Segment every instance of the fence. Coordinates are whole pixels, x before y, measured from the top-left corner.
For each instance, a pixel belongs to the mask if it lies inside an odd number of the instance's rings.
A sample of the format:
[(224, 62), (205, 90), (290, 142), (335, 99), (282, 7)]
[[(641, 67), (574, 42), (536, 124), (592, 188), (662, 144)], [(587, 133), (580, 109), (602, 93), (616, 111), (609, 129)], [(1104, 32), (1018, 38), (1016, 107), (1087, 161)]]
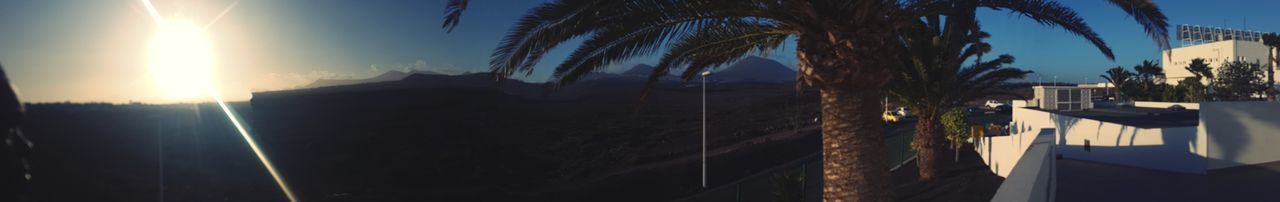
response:
[[(693, 196), (676, 201), (774, 201), (776, 197), (775, 191), (779, 191), (779, 188), (796, 188), (794, 187), (777, 187), (775, 180), (783, 180), (782, 176), (804, 176), (799, 188), (802, 197), (800, 201), (821, 201), (822, 187), (822, 160), (820, 152), (799, 159), (715, 188)], [(917, 153), (911, 148), (912, 136), (910, 132), (905, 134), (893, 134), (886, 137), (886, 157), (891, 166), (891, 170), (895, 170), (915, 159)]]

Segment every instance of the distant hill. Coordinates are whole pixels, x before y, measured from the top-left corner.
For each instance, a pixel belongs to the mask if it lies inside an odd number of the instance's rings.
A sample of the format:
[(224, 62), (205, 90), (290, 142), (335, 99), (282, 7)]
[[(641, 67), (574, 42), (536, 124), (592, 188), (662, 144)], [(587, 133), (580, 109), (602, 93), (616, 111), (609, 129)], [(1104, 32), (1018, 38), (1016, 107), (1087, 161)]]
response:
[[(621, 73), (620, 76), (627, 78), (638, 78), (647, 80), (651, 75), (656, 68), (656, 67), (650, 65), (644, 64), (637, 64), (626, 71)], [(680, 80), (678, 76), (670, 74), (672, 72), (667, 72), (669, 73), (661, 77), (660, 80), (665, 81), (675, 81)]]
[(632, 67), (620, 75), (624, 76), (628, 76), (643, 77), (648, 78), (655, 69), (655, 67), (650, 65), (644, 64), (639, 64)]
[(775, 82), (779, 83), (792, 82), (796, 79), (796, 71), (795, 71), (776, 61), (762, 57), (750, 56), (722, 70), (715, 72), (711, 79), (726, 82), (741, 82), (745, 81), (764, 82)]
[(398, 81), (414, 74), (435, 75), (442, 75), (436, 72), (423, 70), (415, 70), (408, 72), (404, 72), (392, 70), (374, 77), (365, 79), (319, 79), (308, 85), (304, 86), (304, 88), (312, 88), (347, 85), (367, 83), (394, 81)]

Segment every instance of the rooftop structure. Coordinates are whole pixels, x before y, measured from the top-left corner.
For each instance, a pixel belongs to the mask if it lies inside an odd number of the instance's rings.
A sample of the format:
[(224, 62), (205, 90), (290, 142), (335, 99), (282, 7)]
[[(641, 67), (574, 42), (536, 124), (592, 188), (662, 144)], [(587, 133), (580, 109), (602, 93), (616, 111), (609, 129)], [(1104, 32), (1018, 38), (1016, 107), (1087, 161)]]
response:
[(1033, 86), (1034, 96), (1034, 105), (1045, 110), (1053, 110), (1074, 111), (1091, 109), (1093, 106), (1091, 99), (1091, 91), (1077, 86)]
[[(1179, 81), (1194, 75), (1185, 69), (1192, 59), (1201, 58), (1216, 71), (1224, 62), (1234, 61), (1257, 62), (1265, 64), (1269, 49), (1262, 42), (1261, 36), (1268, 32), (1255, 31), (1184, 24), (1176, 26), (1176, 37), (1181, 46), (1161, 53), (1162, 65), (1166, 74), (1166, 83), (1176, 85)], [(1205, 84), (1210, 81), (1200, 81)]]
[[(1213, 102), (1191, 103), (1134, 102), (1131, 107), (1099, 108), (1082, 111), (1044, 110), (1030, 106), (1033, 102), (1014, 101), (1009, 136), (987, 136), (975, 141), (976, 150), (995, 174), (1007, 177), (994, 198), (1015, 201), (1091, 201), (1274, 201), (1280, 198), (1273, 194), (1274, 187), (1280, 186), (1280, 146), (1280, 138), (1273, 132), (1280, 129), (1280, 117), (1272, 114), (1280, 109), (1280, 104), (1273, 102)], [(1169, 109), (1175, 105), (1183, 106), (1185, 110)]]
[(1180, 42), (1181, 47), (1221, 41), (1235, 40), (1257, 42), (1262, 42), (1261, 37), (1265, 32), (1235, 29), (1182, 24), (1176, 26), (1176, 37)]
[[(1216, 73), (1225, 62), (1237, 61), (1254, 62), (1265, 64), (1269, 49), (1262, 43), (1257, 41), (1237, 40), (1223, 40), (1195, 45), (1179, 47), (1161, 53), (1162, 66), (1166, 75), (1166, 83), (1174, 85), (1185, 78), (1194, 77), (1194, 75), (1185, 69), (1193, 59), (1199, 58), (1204, 60)], [(1203, 83), (1207, 83), (1211, 81), (1200, 81)]]

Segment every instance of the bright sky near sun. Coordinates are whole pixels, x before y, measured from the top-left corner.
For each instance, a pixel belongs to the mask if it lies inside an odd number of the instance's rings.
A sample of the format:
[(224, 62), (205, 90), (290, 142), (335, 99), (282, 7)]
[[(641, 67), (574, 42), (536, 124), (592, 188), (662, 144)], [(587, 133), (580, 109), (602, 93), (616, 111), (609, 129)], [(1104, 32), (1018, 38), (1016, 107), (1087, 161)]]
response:
[[(412, 69), (454, 73), (487, 71), (488, 56), (517, 17), (542, 1), (506, 0), (474, 0), (455, 33), (445, 33), (440, 29), (443, 1), (361, 1), (319, 0), (315, 1), (243, 1), (212, 26), (205, 28), (211, 45), (213, 84), (227, 100), (248, 100), (252, 91), (284, 89), (305, 85), (318, 78), (356, 78), (369, 77), (386, 71)], [(26, 102), (178, 102), (157, 91), (149, 68), (153, 40), (158, 28), (138, 0), (114, 1), (2, 1), (0, 7), (0, 61)], [(1117, 59), (1111, 62), (1081, 39), (1055, 28), (1047, 28), (1022, 17), (999, 11), (983, 11), (980, 17), (985, 29), (994, 36), (990, 40), (997, 54), (1011, 54), (1018, 58), (1015, 66), (1035, 71), (1048, 82), (1054, 75), (1064, 82), (1100, 81), (1097, 75), (1114, 66), (1130, 67), (1142, 60), (1159, 60), (1157, 49), (1137, 25), (1121, 11), (1099, 0), (1061, 1), (1077, 10), (1115, 50)], [(1156, 1), (1174, 24), (1192, 24), (1236, 28), (1273, 32), (1280, 31), (1280, 13), (1267, 10), (1280, 7), (1280, 2), (1261, 0), (1218, 1)], [(206, 25), (234, 0), (184, 1), (155, 0), (154, 4), (161, 16), (186, 18), (196, 25)], [(567, 44), (547, 55), (534, 74), (524, 80), (542, 81), (575, 44)], [(769, 56), (792, 67), (796, 63), (793, 52), (785, 50)], [(622, 67), (640, 63), (655, 64), (655, 56), (635, 60), (606, 71), (622, 71)]]

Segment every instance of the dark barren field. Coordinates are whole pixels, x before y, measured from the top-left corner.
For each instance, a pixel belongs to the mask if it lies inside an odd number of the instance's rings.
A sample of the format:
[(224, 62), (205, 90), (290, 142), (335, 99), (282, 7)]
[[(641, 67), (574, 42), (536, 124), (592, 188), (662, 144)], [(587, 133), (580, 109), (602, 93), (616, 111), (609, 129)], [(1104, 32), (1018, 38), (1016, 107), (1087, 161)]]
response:
[[(285, 200), (265, 170), (216, 104), (184, 105), (94, 105), (66, 104), (28, 104), (28, 111), (23, 128), (26, 134), (35, 144), (29, 160), (32, 168), (32, 198), (36, 201), (195, 201), (280, 201)], [(232, 104), (238, 113), (251, 113), (246, 104)]]
[[(698, 191), (701, 122), (699, 86), (686, 86), (676, 82), (663, 83), (644, 100), (640, 99), (641, 80), (627, 78), (590, 80), (545, 96), (542, 85), (510, 81), (494, 87), (485, 75), (413, 75), (401, 81), (256, 94), (251, 102), (232, 105), (301, 200), (316, 201), (490, 201), (494, 200), (659, 201), (683, 197)], [(33, 198), (44, 201), (277, 201), (285, 199), (254, 155), (215, 104), (185, 105), (108, 105), (30, 104), (25, 131), (37, 146), (31, 160), (35, 174)], [(708, 141), (712, 151), (709, 184), (711, 188), (818, 151), (819, 141), (814, 124), (817, 111), (815, 92), (798, 93), (791, 83), (717, 83), (709, 87)]]

